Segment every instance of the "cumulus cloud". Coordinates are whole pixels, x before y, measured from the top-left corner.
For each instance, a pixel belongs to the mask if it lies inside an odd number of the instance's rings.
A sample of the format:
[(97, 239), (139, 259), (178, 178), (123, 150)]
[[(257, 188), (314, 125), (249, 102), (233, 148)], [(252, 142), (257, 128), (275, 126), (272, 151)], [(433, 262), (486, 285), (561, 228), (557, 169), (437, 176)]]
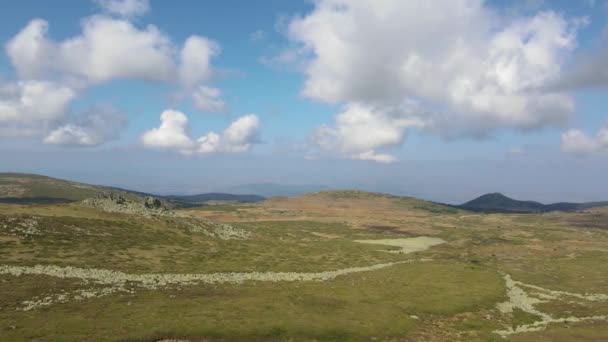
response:
[(73, 37), (57, 43), (48, 37), (48, 23), (41, 19), (34, 19), (8, 43), (6, 47), (8, 56), (22, 79), (37, 79), (59, 75), (64, 80), (74, 79), (88, 83), (99, 83), (118, 78), (129, 78), (156, 81), (171, 81), (175, 76), (175, 67), (173, 57), (174, 48), (169, 38), (152, 25), (140, 30), (127, 21), (103, 16), (93, 16), (83, 20), (82, 34)]
[[(417, 125), (444, 136), (464, 135), (483, 136), (503, 128), (529, 130), (563, 123), (574, 113), (574, 100), (565, 93), (540, 90), (546, 83), (559, 77), (565, 59), (575, 47), (576, 31), (581, 23), (578, 19), (569, 20), (551, 10), (524, 17), (502, 17), (479, 0), (456, 0), (437, 3), (420, 0), (408, 1), (323, 0), (315, 2), (313, 12), (294, 19), (288, 24), (287, 35), (294, 46), (280, 55), (296, 55), (299, 63), (304, 60), (306, 80), (301, 94), (309, 98), (328, 103), (368, 107), (366, 123), (379, 133), (372, 135), (373, 149), (400, 144), (409, 125), (403, 124), (396, 128), (388, 122), (386, 112), (393, 119), (409, 121), (417, 117)], [(350, 142), (349, 149), (361, 153), (369, 152), (370, 147), (361, 145), (360, 140), (368, 138), (342, 136), (341, 150)], [(403, 101), (413, 101), (419, 105), (420, 112), (413, 116), (407, 105), (405, 113), (401, 113)], [(350, 116), (339, 113), (336, 120), (340, 132), (339, 121), (344, 121)], [(360, 135), (358, 129), (343, 134)]]
[(97, 107), (89, 110), (75, 119), (74, 122), (69, 122), (51, 131), (44, 139), (44, 143), (53, 145), (70, 146), (76, 147), (81, 146), (96, 146), (115, 139), (119, 138), (122, 129), (126, 127), (127, 123), (127, 119), (125, 115), (115, 110), (111, 107)]
[(190, 151), (194, 145), (187, 133), (187, 129), (188, 119), (185, 114), (175, 110), (169, 109), (162, 112), (160, 117), (161, 123), (160, 127), (145, 132), (141, 139), (144, 146), (153, 148), (174, 149), (182, 151)]
[(69, 146), (92, 146), (97, 145), (95, 141), (83, 127), (78, 126), (71, 124), (67, 124), (51, 132), (44, 140), (45, 143), (49, 144)]
[(81, 34), (61, 41), (54, 41), (48, 37), (48, 23), (41, 19), (34, 19), (6, 44), (6, 51), (21, 79), (37, 79), (55, 76), (67, 81), (78, 81), (87, 85), (100, 83), (115, 79), (133, 79), (177, 83), (188, 88), (207, 80), (211, 74), (210, 59), (219, 53), (219, 45), (210, 39), (194, 35), (188, 38), (179, 52), (176, 44), (164, 33), (153, 24), (141, 29), (129, 21), (100, 15), (83, 19)]
[(67, 108), (76, 95), (74, 90), (66, 86), (52, 82), (42, 81), (20, 81), (0, 84), (0, 124), (15, 123), (29, 125), (45, 125), (63, 117)]
[(222, 153), (238, 153), (248, 151), (252, 145), (258, 142), (258, 137), (259, 120), (257, 116), (253, 114), (246, 115), (237, 119), (227, 127), (224, 131), (220, 133), (211, 132), (193, 141), (188, 134), (188, 119), (185, 114), (174, 110), (165, 110), (161, 115), (161, 124), (159, 128), (155, 128), (144, 133), (141, 140), (145, 147), (158, 148), (177, 151), (183, 154), (192, 154), (197, 153), (201, 154)]
[(94, 0), (95, 3), (103, 9), (107, 13), (124, 17), (131, 17), (140, 16), (148, 12), (150, 8), (149, 4), (149, 0)]
[[(0, 83), (0, 135), (9, 132), (13, 134), (20, 129), (31, 133), (33, 127), (51, 127), (54, 122), (60, 121), (66, 116), (69, 105), (76, 97), (89, 87), (117, 79), (128, 79), (168, 83), (178, 86), (192, 101), (195, 108), (206, 111), (224, 111), (225, 105), (218, 89), (207, 86), (212, 73), (211, 58), (220, 53), (219, 45), (210, 39), (194, 35), (187, 38), (182, 47), (154, 25), (139, 28), (128, 18), (145, 13), (149, 7), (148, 1), (136, 0), (97, 0), (98, 4), (110, 15), (96, 15), (82, 19), (82, 32), (63, 40), (54, 40), (49, 37), (49, 23), (42, 19), (33, 19), (5, 45), (5, 50), (16, 72), (18, 81)], [(82, 123), (69, 123), (57, 128), (45, 138), (45, 142), (64, 145), (96, 145), (106, 139), (95, 134)]]
[(329, 151), (338, 151), (355, 159), (370, 160), (382, 162), (391, 162), (396, 161), (395, 157), (384, 154), (379, 154), (375, 151), (379, 148), (398, 146), (404, 141), (407, 128), (424, 127), (425, 123), (415, 116), (417, 107), (414, 103), (407, 102), (394, 109), (379, 108), (359, 103), (351, 103), (345, 106), (342, 112), (336, 116), (334, 127), (323, 125), (314, 132), (314, 141), (323, 149)]
[(209, 78), (211, 72), (210, 59), (220, 53), (219, 45), (213, 41), (203, 37), (197, 36), (191, 36), (186, 41), (181, 51), (180, 57), (181, 59), (181, 63), (179, 71), (179, 77), (182, 84), (186, 87), (193, 87)]
[(590, 136), (578, 129), (571, 129), (561, 135), (561, 150), (565, 153), (582, 156), (591, 154), (608, 152), (608, 126), (604, 126), (599, 130), (595, 136)]
[(257, 116), (253, 114), (249, 114), (239, 118), (232, 123), (219, 135), (212, 132), (198, 140), (201, 144), (199, 152), (203, 153), (224, 152), (235, 153), (248, 151), (254, 143), (258, 143), (258, 136), (259, 120)]

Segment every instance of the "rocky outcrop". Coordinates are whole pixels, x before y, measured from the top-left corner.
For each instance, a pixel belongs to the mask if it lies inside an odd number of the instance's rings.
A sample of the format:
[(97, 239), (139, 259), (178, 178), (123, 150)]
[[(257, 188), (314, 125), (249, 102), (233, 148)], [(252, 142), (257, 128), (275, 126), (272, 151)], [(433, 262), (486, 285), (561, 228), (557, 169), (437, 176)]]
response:
[(86, 206), (93, 207), (102, 211), (111, 212), (131, 214), (139, 215), (147, 217), (160, 216), (170, 216), (174, 217), (179, 215), (169, 209), (157, 198), (150, 196), (143, 198), (133, 196), (129, 196), (116, 192), (111, 192), (109, 193), (98, 193), (95, 197), (84, 200), (82, 204)]
[(104, 198), (104, 197), (108, 198), (115, 203), (121, 205), (119, 204), (124, 204), (126, 203), (126, 199), (121, 195), (117, 193), (110, 193), (109, 196), (104, 196), (104, 194), (99, 194), (98, 193), (97, 198)]
[(154, 209), (154, 210), (158, 209), (162, 207), (162, 203), (159, 199), (149, 196), (147, 196), (144, 200), (144, 206), (149, 209)]

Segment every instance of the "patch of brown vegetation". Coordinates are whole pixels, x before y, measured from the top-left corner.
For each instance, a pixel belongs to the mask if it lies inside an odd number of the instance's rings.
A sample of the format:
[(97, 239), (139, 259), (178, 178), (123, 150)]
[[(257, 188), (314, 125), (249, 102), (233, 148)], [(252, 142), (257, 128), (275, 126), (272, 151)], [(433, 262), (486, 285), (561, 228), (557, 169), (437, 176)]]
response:
[(356, 229), (371, 230), (410, 236), (425, 235), (434, 236), (441, 232), (440, 228), (456, 228), (456, 221), (452, 219), (443, 219), (444, 216), (448, 217), (454, 215), (436, 215), (422, 208), (425, 202), (419, 200), (380, 194), (352, 191), (339, 191), (314, 193), (296, 197), (274, 197), (268, 200), (256, 203), (239, 206), (237, 211), (223, 212), (193, 208), (181, 211), (193, 216), (221, 222), (268, 221), (300, 220), (326, 222), (343, 222)]
[(405, 231), (401, 231), (399, 227), (391, 226), (376, 225), (372, 225), (367, 227), (368, 230), (379, 232), (383, 232), (402, 235), (411, 235), (411, 234)]
[(340, 238), (341, 236), (333, 234), (328, 234), (317, 232), (311, 232), (311, 234), (316, 236), (325, 238), (330, 239)]

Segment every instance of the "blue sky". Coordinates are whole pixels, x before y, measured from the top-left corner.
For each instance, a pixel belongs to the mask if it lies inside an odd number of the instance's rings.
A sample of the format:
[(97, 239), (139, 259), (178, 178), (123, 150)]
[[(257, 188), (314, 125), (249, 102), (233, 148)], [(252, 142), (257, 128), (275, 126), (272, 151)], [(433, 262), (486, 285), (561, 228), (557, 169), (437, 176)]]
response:
[(359, 188), (454, 202), (490, 191), (501, 191), (517, 197), (547, 201), (608, 199), (608, 187), (603, 180), (608, 152), (608, 43), (608, 4), (604, 1), (445, 1), (377, 2), (332, 0), (306, 1), (234, 1), (56, 0), (53, 5), (28, 0), (0, 5), (0, 34), (4, 52), (0, 54), (0, 171), (24, 171), (162, 193), (224, 190), (251, 183), (308, 184), (345, 188)]
[[(221, 44), (222, 53), (214, 64), (224, 75), (218, 76), (217, 85), (223, 89), (229, 110), (228, 115), (197, 113), (198, 117), (192, 117), (192, 130), (219, 129), (237, 115), (252, 112), (277, 117), (265, 123), (264, 128), (272, 138), (284, 131), (307, 128), (311, 131), (323, 116), (331, 115), (331, 109), (306, 101), (298, 95), (303, 77), (293, 72), (280, 72), (259, 62), (264, 56), (271, 57), (283, 43), (282, 36), (275, 28), (282, 16), (292, 15), (311, 8), (310, 3), (302, 2), (268, 1), (262, 6), (253, 3), (236, 1), (206, 2), (192, 1), (176, 6), (168, 2), (152, 2), (150, 12), (135, 21), (138, 26), (154, 24), (178, 42), (184, 41), (191, 34), (199, 34), (217, 41)], [(193, 113), (188, 104), (174, 105), (170, 98), (170, 88), (163, 84), (152, 84), (134, 80), (121, 79), (86, 90), (87, 94), (73, 103), (75, 108), (86, 107), (96, 103), (110, 103), (130, 113), (131, 123), (125, 137), (135, 140), (142, 131), (155, 124), (161, 111), (169, 106)], [(11, 4), (10, 10), (0, 12), (0, 18), (4, 24), (0, 36), (1, 42), (7, 42), (33, 18), (43, 18), (50, 23), (50, 35), (57, 40), (72, 37), (80, 31), (80, 22), (82, 18), (99, 13), (99, 6), (92, 2), (68, 0), (60, 0), (53, 6), (45, 6), (36, 1), (27, 1)], [(12, 77), (14, 70), (3, 53), (1, 68), (3, 77)], [(257, 31), (264, 31), (264, 41), (254, 42), (251, 36)], [(289, 119), (281, 119), (284, 115), (289, 115)], [(306, 134), (300, 130), (302, 138)]]

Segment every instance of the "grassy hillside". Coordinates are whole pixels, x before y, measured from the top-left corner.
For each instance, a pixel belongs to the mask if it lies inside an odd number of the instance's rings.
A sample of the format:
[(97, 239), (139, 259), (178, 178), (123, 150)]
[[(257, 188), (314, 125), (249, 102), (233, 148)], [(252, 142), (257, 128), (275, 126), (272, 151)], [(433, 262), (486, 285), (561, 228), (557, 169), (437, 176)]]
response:
[(18, 203), (41, 202), (45, 203), (62, 202), (79, 201), (93, 196), (98, 192), (104, 189), (101, 187), (38, 175), (9, 173), (0, 173), (0, 202), (9, 203)]
[(314, 193), (310, 193), (291, 199), (296, 202), (302, 201), (303, 202), (313, 203), (313, 202), (326, 204), (331, 207), (332, 206), (348, 205), (349, 203), (358, 204), (365, 203), (368, 205), (378, 206), (385, 205), (392, 206), (396, 210), (408, 210), (415, 211), (420, 210), (436, 214), (453, 214), (459, 211), (446, 205), (426, 201), (410, 197), (396, 196), (388, 194), (355, 190), (328, 190)]
[[(140, 199), (151, 194), (112, 187), (93, 185), (81, 183), (38, 175), (15, 173), (0, 173), (0, 203), (25, 204), (53, 204), (74, 202), (93, 197), (101, 192), (109, 193), (116, 192), (132, 199)], [(174, 207), (188, 207), (195, 206), (208, 201), (220, 201), (250, 203), (260, 201), (265, 198), (255, 195), (236, 195), (220, 193), (205, 194), (186, 196), (154, 196), (160, 198), (169, 203)]]
[[(107, 212), (80, 202), (36, 205), (0, 204), (0, 341), (151, 341), (178, 339), (201, 341), (466, 341), (608, 340), (608, 301), (608, 209), (595, 209), (589, 212), (528, 214), (478, 214), (411, 198), (357, 191), (325, 191), (292, 198), (273, 198), (262, 202), (195, 207), (155, 216), (134, 213)], [(435, 241), (426, 246), (420, 241)]]

